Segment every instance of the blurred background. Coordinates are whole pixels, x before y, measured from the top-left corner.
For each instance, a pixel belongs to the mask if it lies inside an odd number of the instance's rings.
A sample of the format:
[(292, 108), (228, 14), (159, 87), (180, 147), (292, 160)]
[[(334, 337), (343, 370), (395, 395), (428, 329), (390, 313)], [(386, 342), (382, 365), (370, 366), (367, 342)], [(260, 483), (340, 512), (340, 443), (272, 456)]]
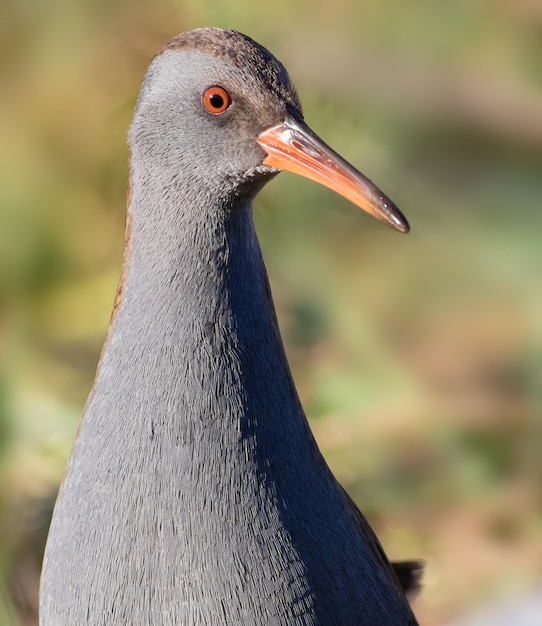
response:
[(266, 46), (285, 63), (301, 95), (308, 123), (327, 141), (377, 183), (406, 212), (413, 229), (407, 237), (395, 233), (326, 189), (284, 173), (257, 198), (256, 220), (294, 376), (317, 439), (331, 467), (371, 521), (391, 558), (425, 558), (424, 590), (414, 606), (422, 624), (443, 624), (500, 601), (520, 598), (542, 587), (542, 4), (536, 0), (416, 0), (336, 0), (332, 3), (231, 0), (96, 0), (92, 2), (3, 0), (0, 42), (0, 625), (35, 626), (39, 569), (50, 514), (107, 329), (122, 254), (127, 166), (126, 132), (143, 74), (152, 56), (176, 33), (203, 25), (237, 28)]

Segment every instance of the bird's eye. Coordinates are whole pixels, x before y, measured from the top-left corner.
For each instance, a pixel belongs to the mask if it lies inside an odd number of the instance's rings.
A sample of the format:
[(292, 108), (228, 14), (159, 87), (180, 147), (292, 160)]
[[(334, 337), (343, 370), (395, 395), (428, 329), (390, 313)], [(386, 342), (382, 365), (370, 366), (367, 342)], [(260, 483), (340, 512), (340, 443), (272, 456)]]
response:
[(218, 86), (214, 86), (207, 89), (204, 93), (202, 99), (203, 105), (208, 112), (215, 115), (222, 113), (231, 105), (231, 97), (227, 91), (223, 88)]

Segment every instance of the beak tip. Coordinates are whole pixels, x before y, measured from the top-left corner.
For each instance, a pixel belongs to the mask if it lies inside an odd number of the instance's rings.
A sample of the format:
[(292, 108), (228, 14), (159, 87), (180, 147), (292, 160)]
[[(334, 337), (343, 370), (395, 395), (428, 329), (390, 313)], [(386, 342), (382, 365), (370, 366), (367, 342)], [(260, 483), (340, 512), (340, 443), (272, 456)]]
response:
[(397, 224), (396, 227), (398, 231), (404, 234), (408, 234), (410, 231), (410, 226), (407, 220), (405, 218), (404, 220)]
[(410, 233), (410, 226), (408, 221), (401, 211), (399, 210), (397, 206), (386, 198), (386, 202), (384, 203), (385, 211), (383, 211), (380, 218), (385, 220), (393, 229), (404, 234)]

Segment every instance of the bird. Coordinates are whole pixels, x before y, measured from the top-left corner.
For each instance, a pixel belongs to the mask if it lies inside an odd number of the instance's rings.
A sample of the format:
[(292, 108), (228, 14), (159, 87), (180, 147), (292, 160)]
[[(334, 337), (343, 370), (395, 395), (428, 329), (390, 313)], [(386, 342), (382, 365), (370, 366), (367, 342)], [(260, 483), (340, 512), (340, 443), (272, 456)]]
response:
[(391, 564), (366, 519), (331, 472), (318, 447), (304, 413), (287, 362), (253, 218), (253, 200), (262, 187), (284, 169), (328, 186), (399, 232), (408, 232), (409, 224), (397, 207), (368, 179), (319, 138), (304, 121), (300, 100), (284, 66), (267, 49), (235, 30), (200, 28), (177, 35), (153, 58), (143, 80), (128, 135), (129, 161), (125, 246), (120, 279), (107, 335), (54, 510), (45, 550), (40, 585), (40, 626), (127, 625), (149, 626), (286, 625), (290, 626), (411, 625), (417, 623), (407, 597), (418, 590), (422, 565), (416, 561)]

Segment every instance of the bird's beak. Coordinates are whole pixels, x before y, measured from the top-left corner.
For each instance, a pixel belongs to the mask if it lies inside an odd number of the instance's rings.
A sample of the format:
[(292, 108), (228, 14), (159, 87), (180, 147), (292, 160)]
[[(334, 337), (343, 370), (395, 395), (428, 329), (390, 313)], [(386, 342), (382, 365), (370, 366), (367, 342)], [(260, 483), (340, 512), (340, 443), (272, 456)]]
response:
[(292, 117), (288, 117), (283, 123), (263, 131), (256, 140), (267, 154), (262, 164), (298, 174), (322, 184), (335, 191), (375, 217), (401, 232), (406, 233), (411, 229), (406, 219), (392, 201), (386, 196), (367, 178), (321, 140), (308, 126)]

